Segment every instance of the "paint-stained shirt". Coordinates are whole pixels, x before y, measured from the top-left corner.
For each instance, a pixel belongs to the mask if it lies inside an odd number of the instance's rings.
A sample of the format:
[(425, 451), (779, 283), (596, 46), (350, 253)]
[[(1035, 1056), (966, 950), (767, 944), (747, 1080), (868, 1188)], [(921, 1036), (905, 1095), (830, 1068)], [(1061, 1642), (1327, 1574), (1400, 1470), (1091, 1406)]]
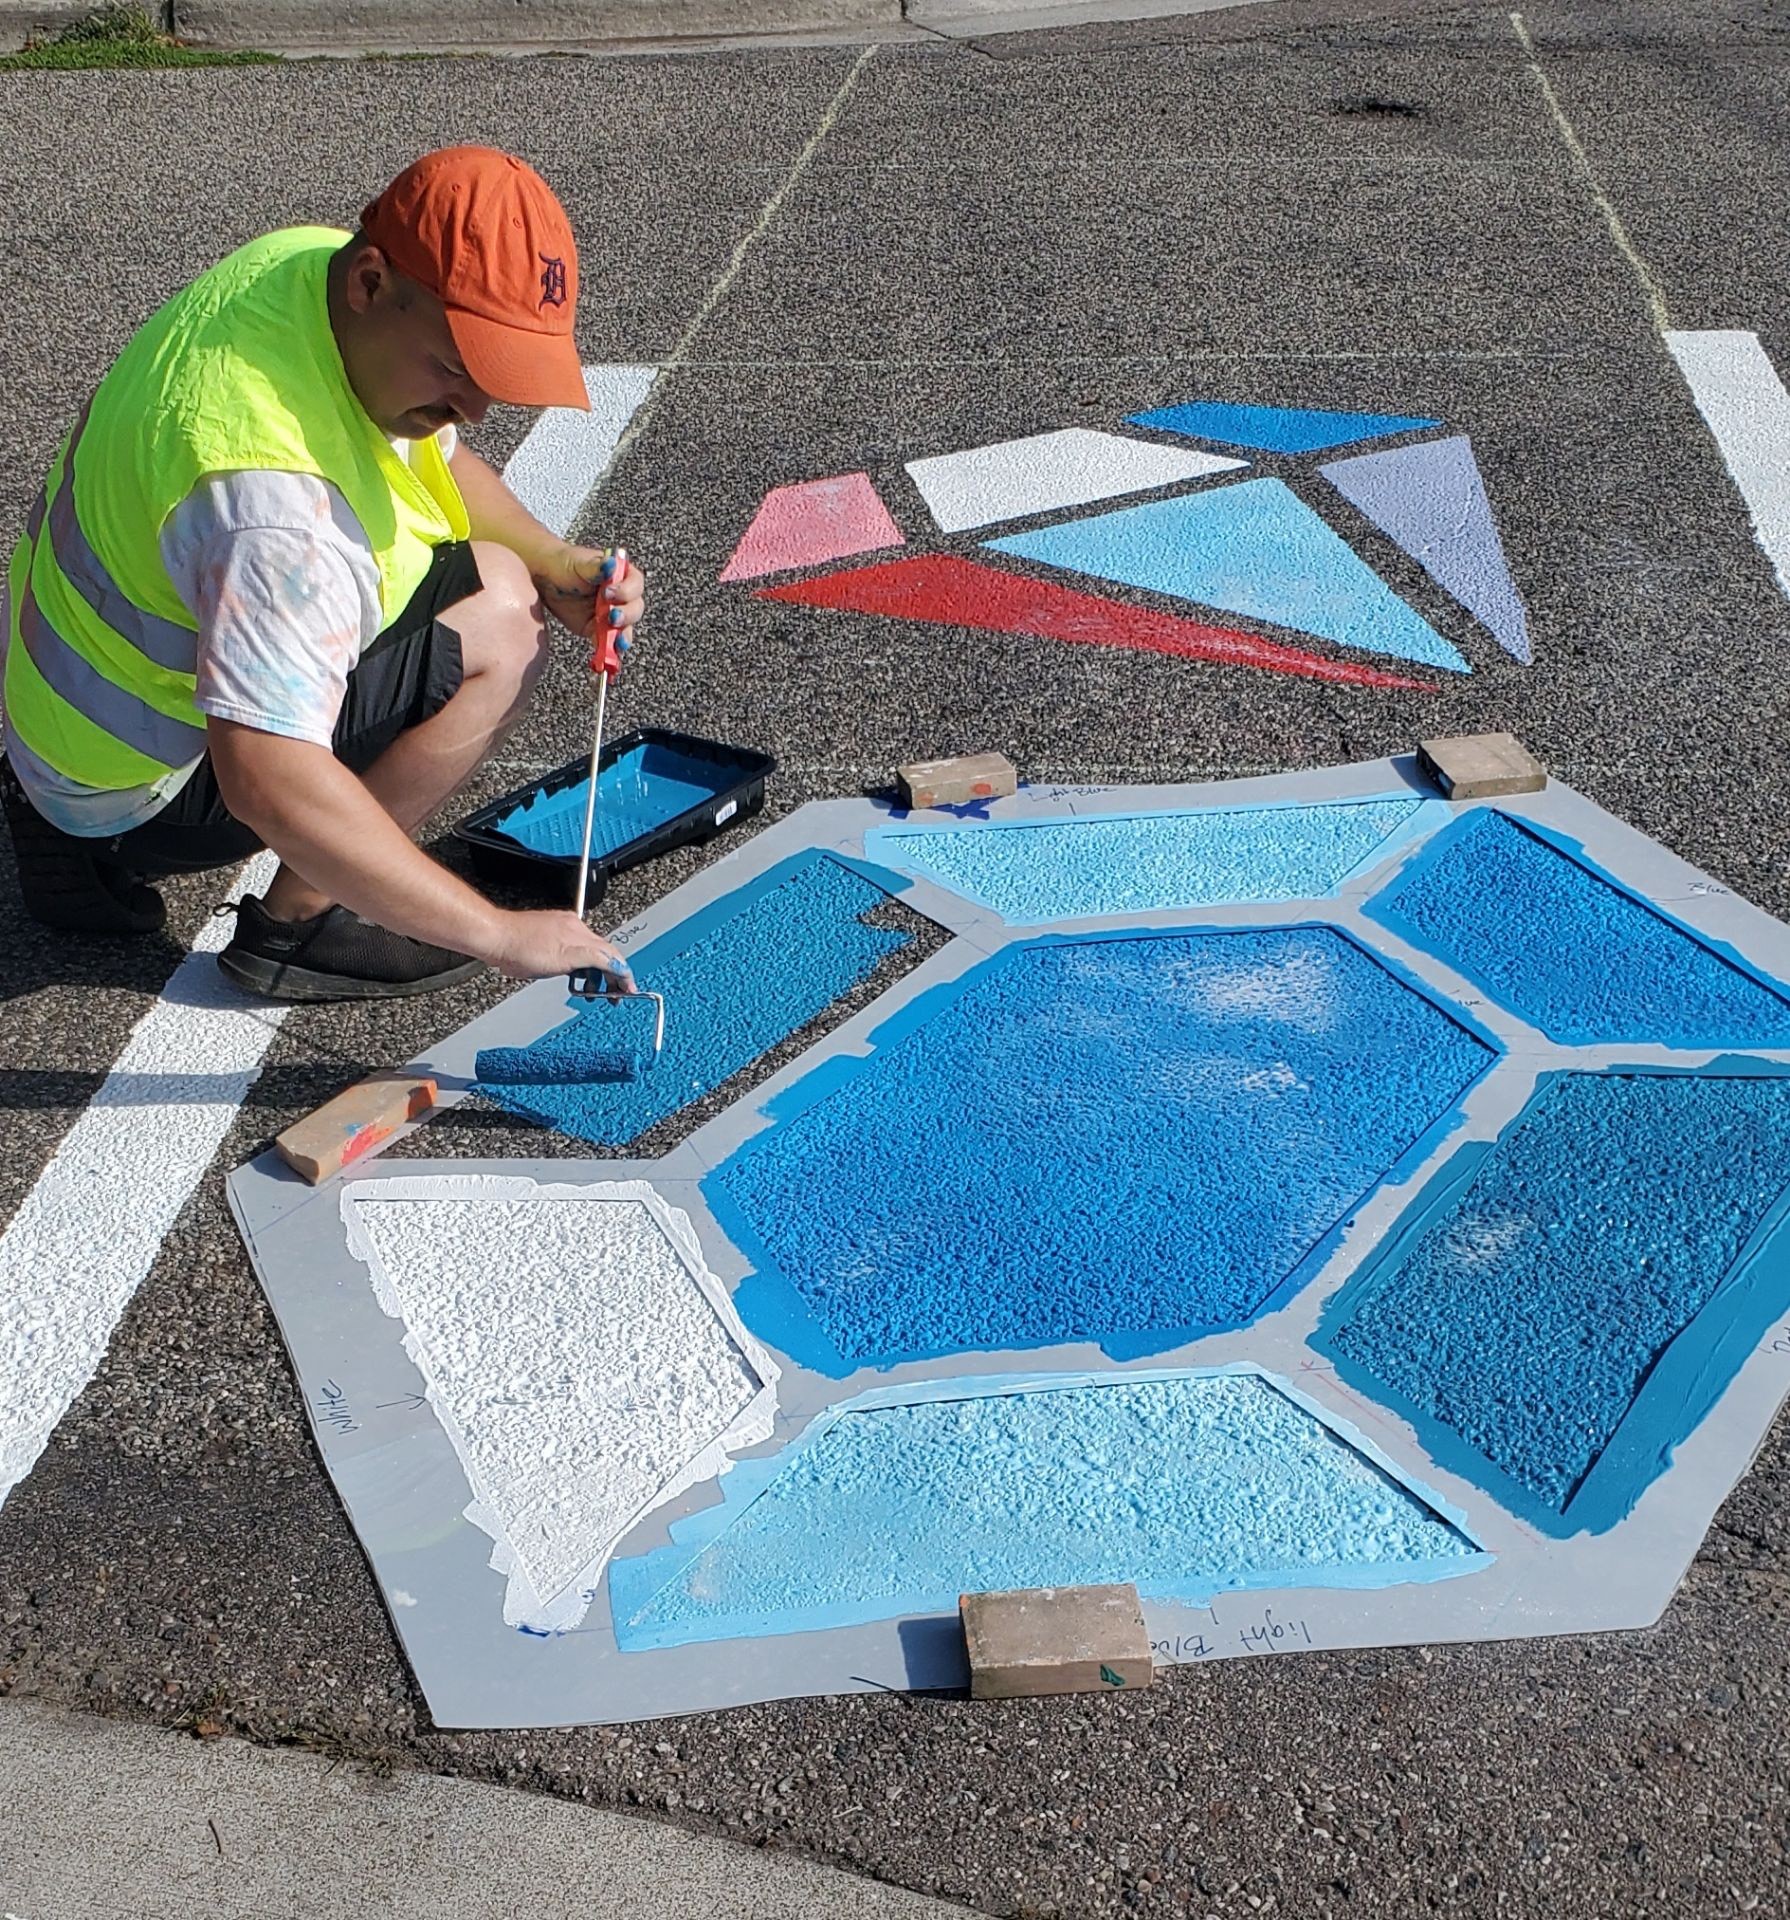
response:
[[(161, 555), (175, 590), (198, 624), (195, 703), (201, 714), (329, 748), (350, 672), (382, 626), (379, 570), (371, 543), (341, 491), (315, 474), (255, 470), (205, 476), (168, 518), (161, 533)], [(150, 784), (123, 790), (97, 790), (72, 782), (23, 748), (7, 727), (7, 755), (37, 810), (63, 830), (86, 837), (114, 836), (154, 818), (201, 764), (199, 758)], [(448, 426), (440, 436), (444, 454), (453, 454), (456, 432)]]

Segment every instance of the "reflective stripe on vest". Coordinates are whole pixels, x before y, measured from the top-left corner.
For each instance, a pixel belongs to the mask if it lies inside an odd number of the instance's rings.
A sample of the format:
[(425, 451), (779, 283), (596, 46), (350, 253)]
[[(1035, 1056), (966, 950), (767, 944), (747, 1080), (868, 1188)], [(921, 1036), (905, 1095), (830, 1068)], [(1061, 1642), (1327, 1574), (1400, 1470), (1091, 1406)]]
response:
[[(52, 552), (63, 577), (112, 632), (158, 666), (191, 676), (196, 670), (197, 631), (141, 609), (115, 584), (80, 527), (74, 500), (74, 457), (92, 404), (90, 399), (69, 439), (60, 484), (48, 512)], [(36, 513), (41, 526), (42, 496)]]
[(16, 612), (20, 635), (32, 664), (47, 685), (75, 711), (107, 733), (171, 768), (182, 766), (203, 754), (206, 742), (204, 724), (192, 724), (165, 714), (105, 677), (57, 633), (38, 605), (28, 573)]

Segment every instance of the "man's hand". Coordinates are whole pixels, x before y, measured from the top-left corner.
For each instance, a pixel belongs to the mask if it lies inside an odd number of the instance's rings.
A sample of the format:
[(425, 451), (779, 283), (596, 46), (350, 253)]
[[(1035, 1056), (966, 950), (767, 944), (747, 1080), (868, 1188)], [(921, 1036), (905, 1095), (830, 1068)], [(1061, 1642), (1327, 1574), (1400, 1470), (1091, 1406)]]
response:
[(616, 583), (611, 557), (596, 549), (565, 544), (551, 551), (534, 572), (535, 583), (548, 609), (573, 632), (597, 642), (600, 629), (614, 633), (623, 652), (631, 643), (634, 628), (644, 612), (645, 578), (631, 559), (623, 581)]
[(595, 967), (605, 975), (607, 989), (620, 996), (638, 992), (629, 964), (617, 948), (592, 931), (568, 909), (505, 912), (498, 917), (493, 942), (476, 955), (507, 976), (520, 979), (548, 978)]

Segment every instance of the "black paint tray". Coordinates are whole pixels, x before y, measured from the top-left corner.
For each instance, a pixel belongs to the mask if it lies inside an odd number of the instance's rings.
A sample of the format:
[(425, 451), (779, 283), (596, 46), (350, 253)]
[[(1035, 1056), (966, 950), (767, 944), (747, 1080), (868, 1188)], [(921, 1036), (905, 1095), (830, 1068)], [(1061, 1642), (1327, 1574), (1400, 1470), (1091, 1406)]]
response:
[[(760, 811), (775, 760), (769, 755), (664, 729), (646, 727), (619, 737), (603, 746), (588, 898), (601, 900), (610, 876), (683, 845), (703, 841)], [(516, 789), (467, 815), (452, 831), (469, 848), (475, 869), (485, 878), (565, 897), (574, 883), (581, 855), (588, 756), (579, 756), (536, 782)], [(511, 820), (526, 808), (533, 823)], [(612, 789), (604, 778), (618, 768), (620, 773)]]

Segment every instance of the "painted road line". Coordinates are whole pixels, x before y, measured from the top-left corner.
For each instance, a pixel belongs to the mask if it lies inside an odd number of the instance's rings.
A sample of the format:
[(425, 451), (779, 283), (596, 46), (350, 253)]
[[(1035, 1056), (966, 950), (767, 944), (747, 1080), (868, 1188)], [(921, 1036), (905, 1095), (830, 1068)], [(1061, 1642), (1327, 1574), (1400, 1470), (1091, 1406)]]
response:
[(1755, 333), (1735, 330), (1665, 331), (1663, 339), (1685, 378), (1748, 509), (1756, 539), (1771, 562), (1781, 589), (1790, 596), (1790, 395)]
[(688, 362), (692, 347), (735, 282), (749, 252), (773, 224), (787, 198), (805, 174), (823, 142), (831, 132), (877, 50), (875, 45), (866, 46), (849, 70), (805, 144), (745, 235), (736, 244), (729, 260), (669, 356), (660, 367), (653, 386), (622, 435), (614, 457), (618, 461), (642, 435), (670, 379)]
[[(214, 956), (232, 934), (232, 921), (221, 915), (208, 921), (158, 999), (135, 1027), (107, 1078), (53, 1155), (0, 1240), (0, 1504), (36, 1462), (61, 1418), (95, 1373), (123, 1312), (153, 1265), (164, 1238), (213, 1160), (288, 1009), (251, 1002), (220, 974)], [(230, 898), (261, 892), (276, 868), (272, 854), (262, 854), (245, 868)]]
[(655, 365), (594, 364), (583, 367), (584, 385), (591, 404), (588, 414), (561, 407), (544, 411), (504, 469), (502, 478), (527, 509), (562, 538), (569, 534), (580, 507), (607, 468), (623, 433), (653, 386), (659, 370)]

